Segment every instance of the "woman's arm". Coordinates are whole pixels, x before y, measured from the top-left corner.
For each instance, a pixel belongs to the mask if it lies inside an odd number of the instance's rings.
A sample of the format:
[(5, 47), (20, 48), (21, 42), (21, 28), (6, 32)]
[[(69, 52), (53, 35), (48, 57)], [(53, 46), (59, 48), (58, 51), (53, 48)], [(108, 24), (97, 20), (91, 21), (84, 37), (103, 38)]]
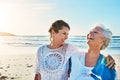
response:
[(40, 56), (40, 52), (42, 47), (40, 47), (37, 52), (36, 61), (36, 62), (35, 75), (34, 80), (41, 80), (41, 75), (39, 71), (40, 71), (40, 62), (39, 58)]
[(35, 80), (41, 80), (41, 74), (40, 73), (36, 73), (34, 79)]
[(106, 62), (107, 62), (106, 66), (108, 66), (110, 68), (114, 69), (116, 64), (115, 65), (115, 61), (111, 55), (108, 55), (106, 58)]

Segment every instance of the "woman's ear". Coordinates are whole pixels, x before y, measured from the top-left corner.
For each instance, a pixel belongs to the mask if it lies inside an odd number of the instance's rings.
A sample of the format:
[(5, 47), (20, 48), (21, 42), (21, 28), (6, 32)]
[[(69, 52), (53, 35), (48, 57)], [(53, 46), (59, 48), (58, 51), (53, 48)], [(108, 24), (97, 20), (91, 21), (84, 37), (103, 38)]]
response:
[(51, 34), (55, 34), (55, 31), (53, 30), (52, 29)]
[(103, 38), (103, 42), (106, 42), (106, 40), (107, 39)]
[(107, 41), (105, 40), (107, 39), (103, 38), (103, 44)]
[(51, 36), (53, 37), (56, 33), (54, 30), (51, 30)]

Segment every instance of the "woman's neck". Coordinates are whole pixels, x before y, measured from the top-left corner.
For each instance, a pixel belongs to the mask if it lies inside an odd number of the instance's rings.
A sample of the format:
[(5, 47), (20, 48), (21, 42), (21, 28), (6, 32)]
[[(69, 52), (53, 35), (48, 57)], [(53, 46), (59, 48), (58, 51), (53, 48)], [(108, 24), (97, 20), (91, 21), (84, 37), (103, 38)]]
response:
[(55, 49), (61, 47), (62, 45), (55, 43), (51, 43), (51, 44), (47, 46), (51, 49)]
[(93, 50), (89, 49), (85, 57), (85, 66), (90, 67), (91, 67), (95, 66), (100, 54), (100, 50), (92, 49)]
[(95, 55), (96, 56), (100, 54), (100, 49), (88, 49), (88, 54)]

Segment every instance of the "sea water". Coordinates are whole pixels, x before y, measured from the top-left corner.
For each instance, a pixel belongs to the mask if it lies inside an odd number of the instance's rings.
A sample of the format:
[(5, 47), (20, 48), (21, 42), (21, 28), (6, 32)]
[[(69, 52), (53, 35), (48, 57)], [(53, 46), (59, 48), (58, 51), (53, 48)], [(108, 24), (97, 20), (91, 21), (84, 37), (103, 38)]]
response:
[[(49, 40), (49, 36), (43, 36), (30, 35), (26, 36), (0, 36), (0, 54), (23, 54), (21, 53), (25, 54), (36, 53), (37, 49), (42, 45), (51, 43), (50, 42)], [(69, 43), (77, 47), (82, 51), (82, 50), (85, 51), (86, 51), (88, 47), (86, 41), (86, 37), (84, 36), (69, 36), (68, 40), (66, 40), (66, 43)], [(120, 54), (120, 36), (112, 36), (111, 42), (110, 43), (107, 49), (106, 49), (101, 52), (104, 52), (106, 54)]]

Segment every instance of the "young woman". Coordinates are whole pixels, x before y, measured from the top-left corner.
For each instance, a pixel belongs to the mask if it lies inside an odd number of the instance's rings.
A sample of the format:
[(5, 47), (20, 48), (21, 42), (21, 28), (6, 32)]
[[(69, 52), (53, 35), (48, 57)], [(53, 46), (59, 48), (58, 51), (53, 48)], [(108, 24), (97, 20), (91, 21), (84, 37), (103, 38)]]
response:
[(70, 29), (69, 25), (65, 22), (62, 20), (58, 20), (56, 21), (55, 21), (52, 25), (49, 30), (50, 34), (50, 42), (51, 40), (50, 44), (41, 46), (38, 50), (37, 56), (37, 60), (36, 71), (35, 80), (68, 80), (68, 71), (69, 65), (68, 61), (70, 57), (73, 53), (73, 51), (76, 51), (74, 47), (73, 47), (69, 44), (65, 43), (65, 41), (68, 37), (68, 36)]

